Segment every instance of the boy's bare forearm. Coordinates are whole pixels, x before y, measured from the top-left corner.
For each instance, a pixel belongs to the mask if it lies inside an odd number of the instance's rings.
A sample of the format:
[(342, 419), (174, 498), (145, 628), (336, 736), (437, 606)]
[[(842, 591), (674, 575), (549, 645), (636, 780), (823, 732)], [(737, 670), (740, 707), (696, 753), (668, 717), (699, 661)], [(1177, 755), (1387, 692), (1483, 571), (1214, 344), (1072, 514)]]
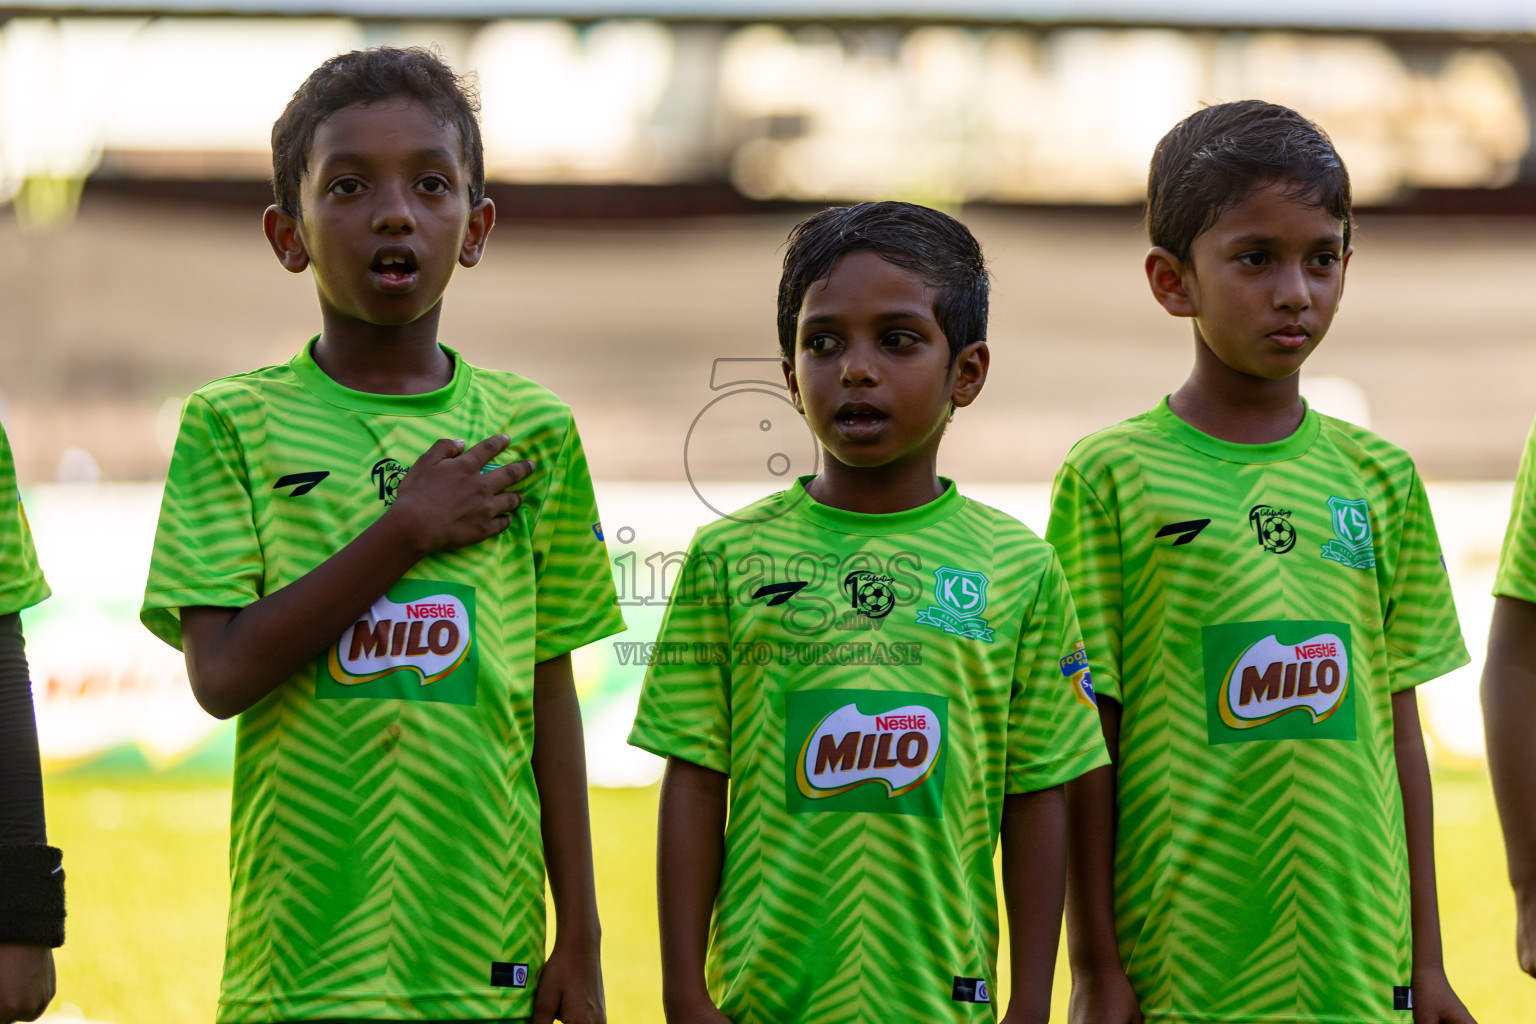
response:
[(305, 576), (243, 608), (190, 607), (181, 610), (183, 642), (192, 689), (202, 707), (216, 717), (227, 718), (249, 709), (327, 648), (423, 556), (401, 520), (386, 514), (341, 550)]
[(1401, 792), (1409, 871), (1412, 938), (1412, 989), (1415, 1024), (1476, 1024), (1453, 990), (1445, 973), (1438, 911), (1434, 856), (1431, 782), (1418, 714), (1416, 694), (1410, 689), (1392, 695), (1394, 750)]
[[(1066, 914), (1068, 953), (1075, 978), (1106, 969), (1121, 970), (1114, 917), (1114, 866), (1117, 788), (1115, 763), (1088, 772), (1065, 785), (1068, 814), (1068, 844)], [(1109, 698), (1099, 697), (1101, 727), (1112, 762), (1117, 761), (1121, 706)]]
[(1066, 920), (1068, 956), (1075, 976), (1087, 976), (1104, 969), (1121, 969), (1114, 917), (1113, 883), (1116, 783), (1113, 764), (1095, 769), (1065, 784), (1069, 826), (1066, 878)]
[(1410, 689), (1392, 695), (1394, 746), (1397, 770), (1402, 797), (1411, 890), (1413, 965), (1415, 975), (1423, 968), (1439, 969), (1444, 966), (1438, 912), (1433, 840), (1433, 817), (1431, 784), (1414, 691)]
[(1530, 742), (1532, 723), (1536, 721), (1536, 604), (1509, 597), (1496, 598), (1481, 688), (1488, 764), (1504, 837), (1510, 880), (1521, 903), (1536, 901), (1536, 746)]
[(1010, 959), (1012, 986), (1006, 1020), (1011, 1024), (1044, 1023), (1049, 1019), (1051, 990), (1065, 896), (1066, 801), (1061, 786), (1034, 792), (1005, 796), (1001, 826), (1002, 874), (1010, 939)]
[(694, 1009), (709, 1003), (704, 970), (710, 920), (722, 870), (729, 785), (728, 775), (674, 757), (669, 759), (661, 791), (658, 832), (658, 893), (664, 1005), (669, 1019), (681, 1019)]
[(541, 803), (541, 829), (548, 877), (556, 913), (557, 941), (578, 940), (595, 944), (601, 936), (595, 893), (583, 734), (570, 657), (565, 655), (534, 666), (534, 710), (535, 732), (532, 767)]

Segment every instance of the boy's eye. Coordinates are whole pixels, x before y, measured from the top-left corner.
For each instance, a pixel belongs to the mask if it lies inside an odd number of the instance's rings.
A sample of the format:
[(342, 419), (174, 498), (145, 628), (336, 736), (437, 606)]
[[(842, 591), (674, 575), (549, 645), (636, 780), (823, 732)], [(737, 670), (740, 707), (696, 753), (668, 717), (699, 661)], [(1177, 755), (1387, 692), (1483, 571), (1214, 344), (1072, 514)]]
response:
[(363, 189), (363, 184), (356, 178), (342, 178), (333, 183), (329, 191), (334, 194), (343, 195), (355, 195)]
[(821, 352), (826, 351), (833, 345), (834, 340), (831, 336), (825, 335), (814, 335), (802, 340), (802, 348), (808, 351), (815, 352)]
[(1255, 251), (1241, 254), (1237, 257), (1237, 260), (1247, 266), (1254, 267), (1262, 266), (1268, 258), (1266, 253)]
[(1314, 262), (1321, 267), (1331, 267), (1339, 262), (1340, 258), (1338, 254), (1333, 252), (1323, 252), (1314, 257)]
[(921, 340), (911, 334), (903, 332), (893, 332), (885, 336), (883, 342), (887, 347), (906, 348), (916, 345)]
[(446, 179), (435, 175), (423, 179), (418, 186), (424, 191), (436, 194), (450, 191), (450, 186)]

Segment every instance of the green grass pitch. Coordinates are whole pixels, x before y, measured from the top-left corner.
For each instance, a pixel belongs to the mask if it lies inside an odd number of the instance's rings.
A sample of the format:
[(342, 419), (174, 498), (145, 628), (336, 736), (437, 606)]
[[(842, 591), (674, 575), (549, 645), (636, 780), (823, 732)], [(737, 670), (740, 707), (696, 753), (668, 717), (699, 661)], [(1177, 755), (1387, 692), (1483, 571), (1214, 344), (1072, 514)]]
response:
[[(226, 787), (57, 779), (46, 786), (50, 839), (65, 850), (69, 902), (68, 943), (57, 955), (59, 989), (50, 1017), (128, 1024), (205, 1024), (212, 1021), (222, 954), (226, 899), (229, 792)], [(1498, 825), (1485, 777), (1443, 774), (1436, 777), (1436, 845), (1447, 967), (1453, 984), (1482, 1024), (1536, 1020), (1536, 982), (1517, 971), (1513, 955), (1513, 907), (1505, 879)], [(609, 1018), (615, 1024), (661, 1024), (659, 962), (655, 925), (653, 843), (657, 789), (591, 791), (597, 882), (604, 927), (604, 959)], [(1052, 1021), (1066, 1021), (1066, 963), (1058, 962)]]

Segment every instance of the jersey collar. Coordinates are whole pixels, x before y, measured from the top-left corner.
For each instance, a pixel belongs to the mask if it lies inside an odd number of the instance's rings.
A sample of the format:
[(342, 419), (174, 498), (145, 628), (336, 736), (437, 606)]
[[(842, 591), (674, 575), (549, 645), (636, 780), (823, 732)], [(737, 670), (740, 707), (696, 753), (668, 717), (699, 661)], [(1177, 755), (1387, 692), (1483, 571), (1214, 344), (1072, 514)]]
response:
[(1320, 416), (1308, 406), (1297, 430), (1287, 437), (1276, 441), (1259, 444), (1242, 444), (1222, 440), (1198, 430), (1173, 413), (1166, 397), (1147, 414), (1153, 424), (1187, 447), (1206, 455), (1229, 462), (1244, 464), (1262, 464), (1286, 461), (1303, 455), (1312, 447), (1320, 432)]
[(916, 533), (945, 520), (963, 508), (966, 502), (951, 479), (940, 477), (944, 489), (940, 496), (921, 506), (894, 513), (860, 513), (831, 507), (818, 502), (804, 489), (815, 475), (799, 477), (785, 496), (796, 514), (823, 528), (850, 535), (885, 536)]
[(414, 416), (436, 414), (451, 408), (461, 400), (470, 385), (473, 368), (464, 363), (456, 351), (445, 345), (439, 345), (453, 362), (454, 370), (452, 378), (446, 386), (430, 392), (410, 395), (386, 395), (359, 391), (348, 388), (328, 376), (313, 359), (312, 349), (318, 338), (316, 334), (288, 364), (306, 389), (328, 404), (367, 414)]

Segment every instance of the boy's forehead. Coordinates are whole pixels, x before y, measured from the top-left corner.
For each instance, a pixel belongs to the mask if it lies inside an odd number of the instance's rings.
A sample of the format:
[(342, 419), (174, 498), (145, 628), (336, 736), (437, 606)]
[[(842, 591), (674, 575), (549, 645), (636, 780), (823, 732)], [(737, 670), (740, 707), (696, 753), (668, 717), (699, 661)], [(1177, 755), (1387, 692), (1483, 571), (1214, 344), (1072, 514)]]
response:
[(855, 250), (844, 254), (835, 261), (827, 274), (808, 287), (802, 300), (800, 315), (802, 320), (822, 319), (872, 307), (893, 314), (901, 313), (932, 318), (936, 290), (917, 272), (891, 262), (874, 250)]
[(359, 101), (335, 111), (317, 125), (311, 142), (308, 165), (312, 168), (341, 160), (362, 160), (406, 156), (443, 159), (463, 164), (465, 155), (457, 127), (419, 99), (405, 94), (380, 99)]
[(1221, 211), (1212, 224), (1202, 234), (1228, 239), (1240, 237), (1273, 237), (1304, 234), (1310, 237), (1342, 237), (1343, 223), (1327, 210), (1318, 191), (1307, 189), (1294, 183), (1272, 181), (1258, 184), (1234, 203)]

